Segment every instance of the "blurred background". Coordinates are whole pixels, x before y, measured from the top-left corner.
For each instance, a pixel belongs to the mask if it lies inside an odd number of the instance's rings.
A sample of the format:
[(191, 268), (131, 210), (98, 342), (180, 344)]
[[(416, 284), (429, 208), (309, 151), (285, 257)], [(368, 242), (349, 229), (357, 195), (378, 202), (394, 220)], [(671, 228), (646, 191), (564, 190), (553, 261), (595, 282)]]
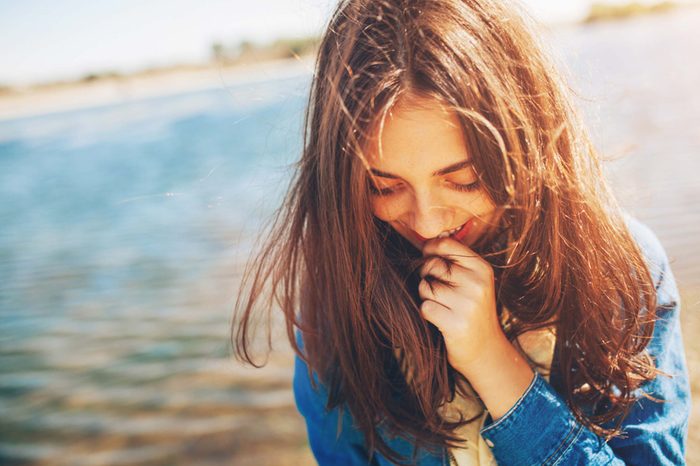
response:
[[(215, 0), (89, 1), (0, 0), (0, 427), (0, 464), (143, 465), (190, 464), (313, 465), (303, 420), (295, 409), (291, 385), (293, 355), (284, 336), (276, 334), (275, 347), (262, 370), (243, 366), (233, 360), (229, 340), (231, 312), (243, 266), (263, 224), (277, 207), (301, 147), (302, 116), (319, 36), (335, 2), (328, 0)], [(545, 42), (569, 81), (598, 147), (608, 160), (607, 173), (622, 204), (655, 231), (666, 249), (682, 294), (682, 319), (694, 395), (700, 387), (700, 303), (700, 91), (700, 9), (695, 2), (643, 3), (529, 0), (524, 2), (542, 25)], [(696, 401), (689, 432), (688, 463), (700, 463), (700, 401)]]

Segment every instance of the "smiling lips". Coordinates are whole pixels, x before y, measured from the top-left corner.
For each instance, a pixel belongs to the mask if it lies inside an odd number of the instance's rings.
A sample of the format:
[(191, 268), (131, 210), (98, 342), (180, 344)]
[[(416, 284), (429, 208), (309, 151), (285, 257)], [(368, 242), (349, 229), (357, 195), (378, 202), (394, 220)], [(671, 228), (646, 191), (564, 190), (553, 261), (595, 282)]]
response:
[[(461, 241), (469, 232), (474, 222), (473, 223), (473, 218), (467, 222), (460, 227), (456, 232), (445, 235), (444, 233), (437, 237), (439, 238), (449, 236), (458, 241)], [(424, 242), (429, 240), (431, 238), (425, 238), (420, 235), (416, 231), (412, 232), (417, 236), (418, 239)]]

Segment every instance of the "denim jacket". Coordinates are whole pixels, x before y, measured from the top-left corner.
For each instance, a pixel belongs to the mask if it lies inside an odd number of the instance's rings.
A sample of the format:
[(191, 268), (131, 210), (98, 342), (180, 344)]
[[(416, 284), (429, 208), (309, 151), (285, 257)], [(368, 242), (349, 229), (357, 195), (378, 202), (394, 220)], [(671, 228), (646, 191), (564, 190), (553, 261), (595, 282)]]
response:
[[(565, 403), (560, 391), (561, 375), (554, 360), (549, 383), (537, 371), (526, 391), (507, 413), (494, 422), (489, 414), (480, 432), (499, 465), (685, 465), (685, 448), (691, 403), (689, 381), (679, 319), (680, 305), (679, 293), (665, 251), (652, 230), (633, 218), (626, 216), (628, 227), (642, 249), (655, 281), (659, 309), (653, 337), (648, 346), (649, 353), (655, 358), (657, 367), (674, 377), (659, 376), (641, 387), (645, 392), (667, 402), (659, 403), (643, 397), (634, 404), (622, 425), (626, 436), (613, 438), (607, 443), (579, 422)], [(378, 452), (369, 460), (363, 434), (354, 425), (349, 409), (344, 409), (342, 419), (338, 419), (339, 409), (326, 411), (327, 390), (313, 371), (318, 390), (311, 386), (306, 365), (297, 355), (293, 386), (297, 408), (305, 419), (311, 448), (319, 465), (388, 465), (392, 464)], [(379, 425), (379, 433), (395, 451), (410, 459), (413, 449), (411, 442), (402, 436), (388, 437)], [(441, 455), (419, 450), (416, 463), (422, 466), (435, 465), (449, 465), (448, 451), (443, 449)], [(302, 334), (297, 332), (297, 341), (303, 350)], [(339, 422), (343, 427), (338, 437)]]

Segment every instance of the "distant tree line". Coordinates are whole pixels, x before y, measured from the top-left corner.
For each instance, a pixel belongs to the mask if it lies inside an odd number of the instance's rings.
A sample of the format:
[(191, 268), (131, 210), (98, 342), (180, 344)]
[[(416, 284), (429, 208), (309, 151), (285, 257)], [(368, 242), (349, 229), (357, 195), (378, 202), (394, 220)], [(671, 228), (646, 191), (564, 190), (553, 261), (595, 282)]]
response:
[(309, 37), (286, 38), (280, 38), (270, 43), (262, 44), (258, 44), (248, 40), (244, 40), (232, 45), (228, 45), (218, 41), (211, 44), (210, 51), (211, 59), (219, 63), (227, 64), (234, 64), (255, 62), (273, 59), (295, 58), (315, 53), (320, 42), (320, 37), (316, 36), (307, 36)]
[(605, 20), (620, 19), (644, 14), (661, 12), (670, 10), (678, 6), (677, 2), (669, 1), (664, 1), (651, 4), (647, 3), (634, 2), (623, 4), (593, 3), (590, 8), (589, 13), (583, 21), (587, 23), (595, 22)]

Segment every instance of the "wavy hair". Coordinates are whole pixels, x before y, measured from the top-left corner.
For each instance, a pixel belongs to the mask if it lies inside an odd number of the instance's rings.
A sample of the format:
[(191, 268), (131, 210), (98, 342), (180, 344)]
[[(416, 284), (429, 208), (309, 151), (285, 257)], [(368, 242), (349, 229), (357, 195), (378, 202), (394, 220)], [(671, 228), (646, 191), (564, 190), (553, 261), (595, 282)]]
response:
[[(381, 128), (386, 114), (402, 96), (417, 95), (441, 102), (457, 114), (477, 173), (488, 195), (503, 212), (498, 224), (473, 247), (494, 266), (499, 314), (504, 306), (511, 312), (504, 329), (510, 340), (529, 330), (555, 324), (557, 335), (556, 353), (566, 400), (577, 419), (601, 437), (619, 436), (621, 422), (635, 400), (634, 390), (659, 373), (646, 349), (654, 329), (656, 294), (650, 271), (604, 178), (599, 157), (570, 102), (570, 92), (553, 63), (549, 61), (531, 19), (514, 3), (494, 0), (345, 0), (336, 7), (321, 42), (305, 115), (303, 149), (284, 203), (277, 211), (260, 248), (247, 265), (235, 309), (232, 338), (238, 359), (256, 365), (251, 355), (251, 320), (259, 304), (269, 312), (276, 303), (284, 314), (287, 335), (294, 350), (329, 389), (328, 408), (347, 407), (366, 438), (370, 454), (377, 450), (396, 463), (403, 461), (378, 433), (380, 423), (412, 438), (417, 447), (459, 446), (455, 429), (474, 418), (451, 423), (438, 414), (438, 409), (469, 383), (448, 364), (445, 346), (437, 329), (420, 316), (416, 271), (422, 256), (387, 224), (372, 216), (366, 148)], [(402, 378), (394, 348), (403, 348), (412, 365), (413, 383)], [(303, 334), (304, 352), (296, 344), (295, 327)]]

